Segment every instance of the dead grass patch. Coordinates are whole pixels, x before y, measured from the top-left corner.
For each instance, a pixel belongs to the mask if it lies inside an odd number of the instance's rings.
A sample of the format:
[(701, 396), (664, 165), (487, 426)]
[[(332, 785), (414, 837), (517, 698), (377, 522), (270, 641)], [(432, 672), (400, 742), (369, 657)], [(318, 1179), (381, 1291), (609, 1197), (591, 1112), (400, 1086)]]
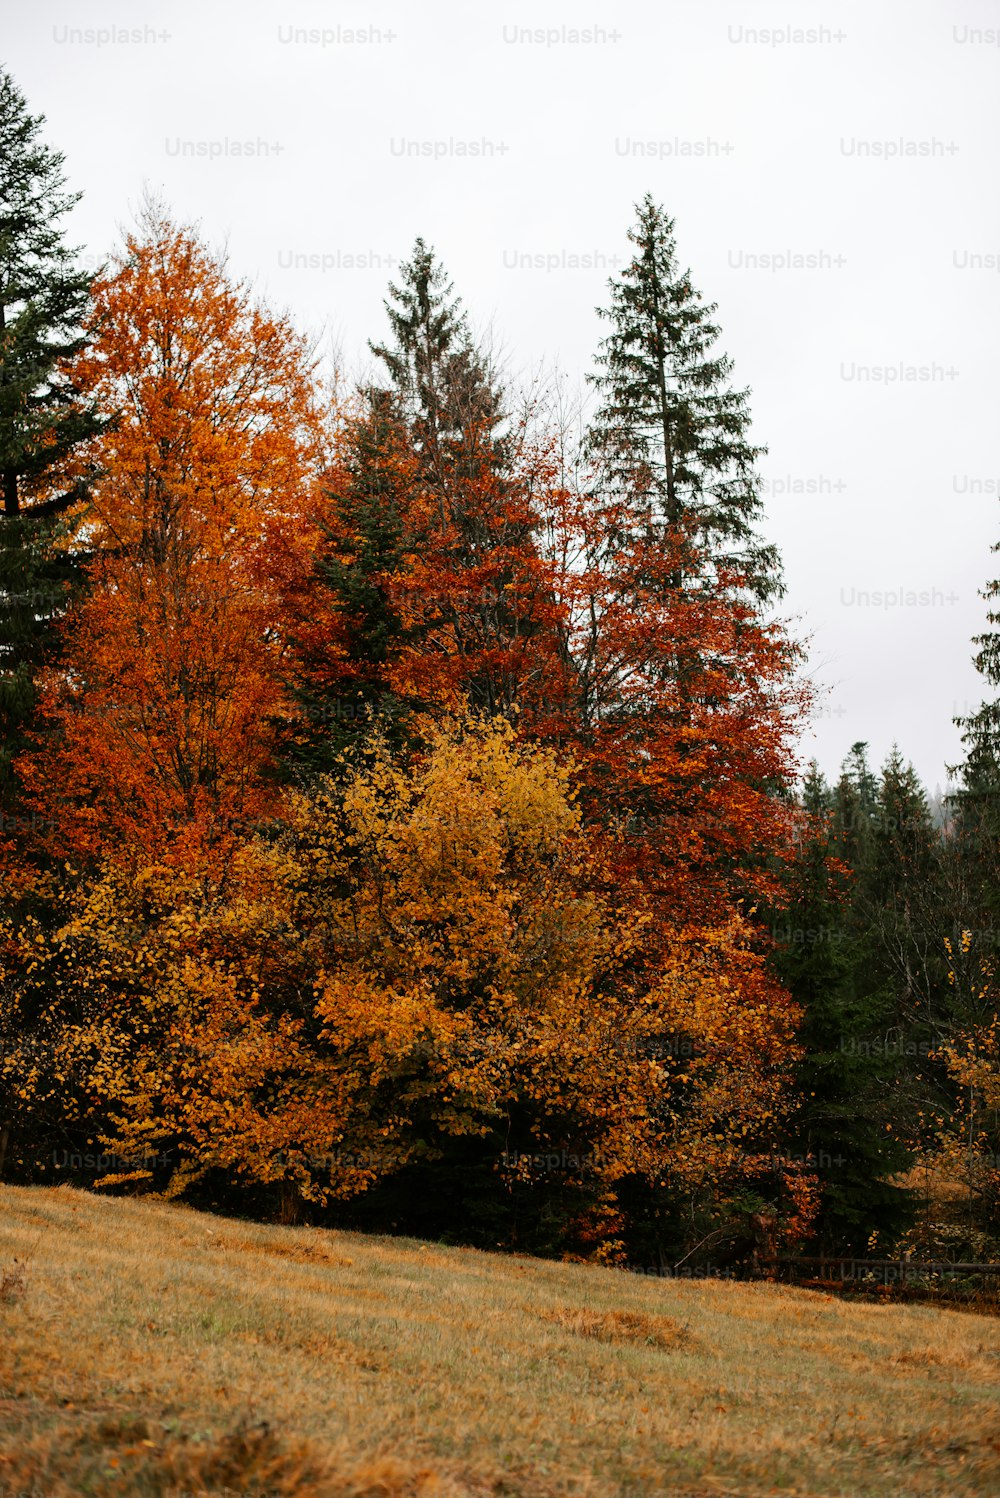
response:
[(0, 1304), (10, 1304), (22, 1298), (26, 1292), (27, 1286), (27, 1266), (15, 1259), (12, 1265), (3, 1267), (0, 1271)]
[[(50, 1441), (27, 1440), (16, 1453), (0, 1451), (0, 1492), (44, 1493), (45, 1498), (77, 1498), (85, 1491), (106, 1498), (266, 1498), (495, 1498), (498, 1489), (490, 1482), (452, 1472), (432, 1462), (407, 1462), (387, 1454), (360, 1461), (347, 1450), (321, 1451), (312, 1442), (283, 1438), (264, 1421), (254, 1425), (244, 1422), (218, 1437), (207, 1439), (157, 1422), (120, 1415), (64, 1426)], [(528, 1489), (538, 1498), (547, 1498), (540, 1489)]]
[(240, 1426), (220, 1439), (199, 1449), (182, 1446), (156, 1463), (156, 1479), (165, 1486), (165, 1498), (173, 1498), (172, 1493), (206, 1490), (210, 1493), (235, 1489), (242, 1494), (273, 1493), (302, 1495), (306, 1498), (325, 1498), (325, 1462), (305, 1444), (289, 1447), (265, 1422), (255, 1427)]
[(353, 1262), (350, 1258), (315, 1245), (299, 1243), (266, 1243), (228, 1238), (219, 1238), (212, 1235), (206, 1245), (214, 1251), (255, 1254), (267, 1257), (275, 1257), (298, 1263), (308, 1263), (338, 1267), (351, 1267)]
[(535, 1312), (545, 1320), (555, 1324), (575, 1335), (607, 1343), (647, 1345), (669, 1350), (694, 1346), (695, 1341), (688, 1329), (665, 1316), (633, 1311), (599, 1311), (564, 1307)]
[(974, 1378), (995, 1376), (997, 1371), (979, 1351), (945, 1351), (931, 1346), (904, 1350), (892, 1358), (893, 1366), (912, 1369), (920, 1371), (940, 1370), (958, 1373)]

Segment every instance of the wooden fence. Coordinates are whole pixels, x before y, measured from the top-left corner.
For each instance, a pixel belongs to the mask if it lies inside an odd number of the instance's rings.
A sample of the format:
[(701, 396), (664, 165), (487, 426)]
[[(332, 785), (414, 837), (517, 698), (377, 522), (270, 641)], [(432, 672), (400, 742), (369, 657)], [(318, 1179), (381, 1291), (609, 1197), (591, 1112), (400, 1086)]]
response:
[(993, 1298), (1000, 1295), (1000, 1263), (929, 1261), (910, 1259), (868, 1259), (855, 1257), (801, 1256), (778, 1256), (758, 1259), (759, 1272), (765, 1277), (808, 1287), (839, 1288), (858, 1291), (878, 1290), (950, 1295), (960, 1292), (966, 1297), (975, 1296)]

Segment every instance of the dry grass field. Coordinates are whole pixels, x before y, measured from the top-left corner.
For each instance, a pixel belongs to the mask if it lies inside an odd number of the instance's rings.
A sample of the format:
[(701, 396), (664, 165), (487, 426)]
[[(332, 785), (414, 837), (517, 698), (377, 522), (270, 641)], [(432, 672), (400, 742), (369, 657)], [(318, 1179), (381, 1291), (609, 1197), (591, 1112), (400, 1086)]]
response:
[(249, 1225), (166, 1204), (104, 1199), (71, 1189), (0, 1189), (0, 1494), (55, 1498), (78, 1494), (242, 1498), (259, 1494), (343, 1498), (554, 1498), (558, 1495), (831, 1495), (996, 1494), (1000, 1491), (1000, 1320), (929, 1307), (850, 1304), (805, 1291), (727, 1282), (647, 1279), (609, 1270), (309, 1229)]

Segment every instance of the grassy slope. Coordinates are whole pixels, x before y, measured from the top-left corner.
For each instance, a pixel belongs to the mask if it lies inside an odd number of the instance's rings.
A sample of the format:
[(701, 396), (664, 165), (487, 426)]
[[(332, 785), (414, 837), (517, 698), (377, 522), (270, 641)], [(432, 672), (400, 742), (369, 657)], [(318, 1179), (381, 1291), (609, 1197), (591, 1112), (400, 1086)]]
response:
[(165, 1204), (100, 1199), (74, 1190), (0, 1188), (0, 1274), (30, 1254), (25, 1281), (0, 1295), (0, 1492), (59, 1498), (76, 1494), (341, 1495), (367, 1498), (653, 1494), (951, 1495), (1000, 1492), (1000, 1321), (931, 1308), (852, 1305), (801, 1291), (735, 1283), (650, 1280), (606, 1270), (316, 1230), (248, 1225)]

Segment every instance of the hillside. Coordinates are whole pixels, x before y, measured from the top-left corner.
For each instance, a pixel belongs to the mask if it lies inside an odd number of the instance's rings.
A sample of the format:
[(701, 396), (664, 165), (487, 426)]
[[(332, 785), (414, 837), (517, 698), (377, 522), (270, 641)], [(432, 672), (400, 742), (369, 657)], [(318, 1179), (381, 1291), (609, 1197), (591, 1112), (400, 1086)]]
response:
[(368, 1498), (649, 1494), (949, 1495), (1000, 1491), (1000, 1321), (931, 1308), (853, 1305), (803, 1291), (734, 1283), (654, 1280), (617, 1272), (360, 1235), (247, 1224), (161, 1203), (100, 1199), (77, 1190), (0, 1188), (0, 1492), (40, 1495), (287, 1494)]

